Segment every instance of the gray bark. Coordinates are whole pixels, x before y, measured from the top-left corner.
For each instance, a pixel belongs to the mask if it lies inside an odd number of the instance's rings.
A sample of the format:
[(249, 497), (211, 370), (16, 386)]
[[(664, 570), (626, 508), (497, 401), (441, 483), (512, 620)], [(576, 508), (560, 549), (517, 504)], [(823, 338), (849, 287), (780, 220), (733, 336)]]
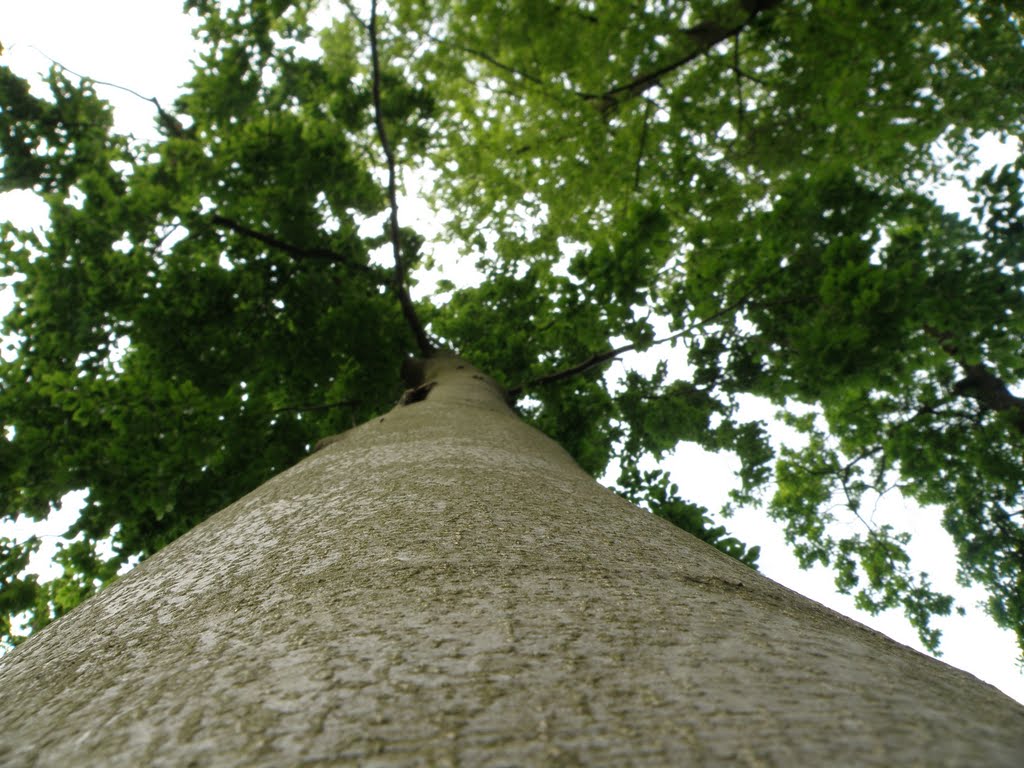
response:
[(584, 474), (560, 447), (513, 416), (494, 383), (453, 360), (438, 360), (419, 373), (434, 387), (382, 417), (348, 432), (201, 525), (0, 660), (0, 764), (12, 766), (538, 765), (909, 765), (1020, 766), (1024, 758), (1024, 708), (992, 687), (861, 626), (756, 574), (671, 525), (626, 503)]

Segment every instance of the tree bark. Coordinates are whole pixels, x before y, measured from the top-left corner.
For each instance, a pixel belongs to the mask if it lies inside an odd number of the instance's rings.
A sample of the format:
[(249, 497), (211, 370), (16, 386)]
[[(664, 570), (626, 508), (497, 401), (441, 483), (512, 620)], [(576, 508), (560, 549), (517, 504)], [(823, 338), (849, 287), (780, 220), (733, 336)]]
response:
[(409, 384), (424, 394), (343, 435), (191, 531), (98, 595), (0, 659), (0, 764), (7, 766), (97, 766), (500, 765), (908, 765), (1019, 766), (1024, 752), (1024, 707), (971, 676), (911, 650), (772, 582), (653, 515), (642, 512), (592, 481), (559, 446), (511, 414), (496, 384), (456, 358), (436, 358), (416, 371)]

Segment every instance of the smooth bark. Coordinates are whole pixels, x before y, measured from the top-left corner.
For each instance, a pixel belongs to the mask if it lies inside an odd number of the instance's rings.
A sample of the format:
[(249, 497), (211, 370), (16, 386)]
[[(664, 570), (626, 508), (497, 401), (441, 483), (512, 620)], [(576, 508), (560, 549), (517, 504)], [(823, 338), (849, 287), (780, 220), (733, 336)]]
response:
[(351, 430), (201, 525), (0, 660), (0, 764), (14, 766), (529, 765), (908, 765), (1019, 766), (1024, 752), (1024, 708), (992, 687), (861, 626), (756, 574), (671, 525), (626, 503), (582, 472), (561, 448), (511, 414), (494, 382), (454, 359), (443, 358), (411, 371), (420, 393), (379, 419)]

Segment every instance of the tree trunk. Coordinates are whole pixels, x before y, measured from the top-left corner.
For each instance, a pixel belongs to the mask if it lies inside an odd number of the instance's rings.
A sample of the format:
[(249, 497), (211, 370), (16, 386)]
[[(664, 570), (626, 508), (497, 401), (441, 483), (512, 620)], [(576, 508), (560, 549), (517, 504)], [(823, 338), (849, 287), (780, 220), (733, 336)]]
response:
[(350, 431), (191, 531), (98, 595), (0, 660), (0, 764), (12, 766), (287, 766), (353, 763), (376, 765), (911, 765), (1020, 766), (1024, 755), (1024, 707), (971, 676), (933, 660), (775, 584), (662, 520), (636, 509), (589, 478), (558, 445), (514, 417), (493, 382), (452, 357), (421, 366), (419, 388), (387, 415)]

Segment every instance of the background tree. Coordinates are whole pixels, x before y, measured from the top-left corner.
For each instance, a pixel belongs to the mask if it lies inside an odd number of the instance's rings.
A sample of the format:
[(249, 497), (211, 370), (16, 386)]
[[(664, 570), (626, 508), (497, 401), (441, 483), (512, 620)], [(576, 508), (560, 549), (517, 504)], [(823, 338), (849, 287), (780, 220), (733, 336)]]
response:
[[(736, 453), (742, 461), (736, 503), (755, 504), (764, 494), (803, 562), (834, 565), (839, 585), (874, 610), (901, 604), (930, 646), (938, 640), (927, 620), (952, 608), (910, 565), (903, 536), (886, 527), (838, 537), (829, 526), (837, 501), (857, 513), (869, 494), (897, 484), (906, 496), (942, 506), (945, 525), (959, 545), (961, 576), (986, 585), (994, 619), (1022, 635), (1021, 400), (1020, 167), (996, 169), (977, 180), (977, 220), (968, 223), (942, 213), (924, 193), (928, 183), (966, 168), (980, 132), (1020, 133), (1020, 17), (1000, 3), (935, 3), (928, 6), (727, 2), (661, 10), (618, 3), (395, 3), (377, 29), (379, 68), (373, 68), (365, 10), (331, 21), (310, 55), (312, 3), (244, 2), (232, 11), (192, 1), (202, 18), (203, 61), (174, 109), (153, 105), (165, 139), (151, 146), (117, 134), (94, 84), (54, 67), (49, 98), (37, 98), (6, 69), (2, 81), (4, 189), (35, 189), (51, 204), (51, 227), (45, 239), (7, 225), (3, 239), (8, 271), (24, 275), (8, 328), (20, 341), (2, 376), (4, 515), (43, 518), (70, 489), (90, 489), (73, 532), (84, 537), (61, 551), (64, 577), (43, 585), (21, 573), (36, 541), (3, 543), (3, 599), (7, 619), (27, 609), (34, 630), (93, 592), (134, 555), (147, 555), (308, 451), (316, 440), (381, 412), (400, 396), (399, 361), (422, 346), (400, 297), (413, 269), (430, 266), (431, 256), (414, 232), (400, 231), (400, 269), (371, 255), (393, 241), (378, 114), (398, 169), (430, 168), (436, 202), (451, 214), (451, 239), (485, 274), (479, 286), (449, 287), (414, 309), (436, 341), (458, 348), (518, 396), (520, 410), (596, 474), (617, 462), (622, 492), (750, 563), (755, 556), (657, 474), (637, 467), (643, 453), (662, 455), (682, 440)], [(772, 399), (807, 440), (775, 455), (762, 425), (736, 418), (747, 393)], [(646, 349), (665, 339), (663, 368), (609, 385), (600, 366), (626, 349)], [(116, 555), (105, 561), (96, 545), (113, 535)]]

